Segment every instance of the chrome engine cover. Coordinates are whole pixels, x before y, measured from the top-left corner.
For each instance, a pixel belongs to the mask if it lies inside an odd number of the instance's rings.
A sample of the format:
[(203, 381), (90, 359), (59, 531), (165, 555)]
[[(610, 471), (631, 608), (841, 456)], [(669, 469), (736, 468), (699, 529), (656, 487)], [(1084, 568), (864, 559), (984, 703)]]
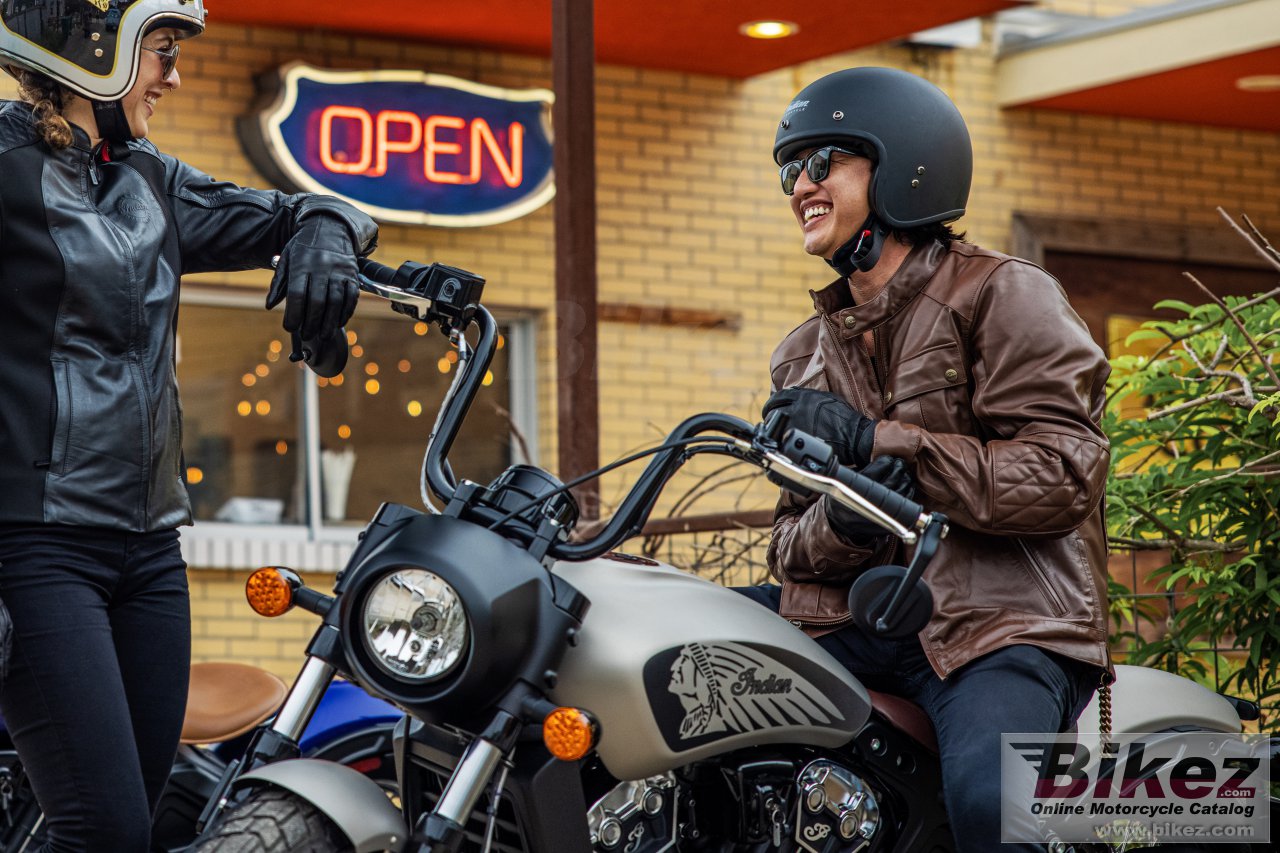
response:
[(622, 782), (592, 806), (587, 815), (593, 849), (599, 853), (659, 853), (675, 849), (677, 837), (676, 815), (679, 789), (673, 775), (669, 773), (641, 780)]
[(799, 848), (810, 853), (858, 853), (869, 848), (880, 825), (880, 809), (874, 791), (858, 776), (831, 761), (819, 759), (809, 763), (802, 771), (797, 779), (796, 833), (795, 840)]

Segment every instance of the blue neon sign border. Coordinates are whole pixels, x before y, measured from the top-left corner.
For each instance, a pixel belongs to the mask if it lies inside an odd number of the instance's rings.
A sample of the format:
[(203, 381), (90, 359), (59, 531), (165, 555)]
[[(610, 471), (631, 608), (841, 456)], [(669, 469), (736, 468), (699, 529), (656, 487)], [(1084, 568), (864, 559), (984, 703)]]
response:
[(544, 88), (508, 89), (469, 81), (447, 75), (408, 69), (392, 70), (341, 71), (320, 68), (301, 61), (294, 61), (278, 68), (279, 86), (274, 101), (263, 110), (258, 111), (254, 121), (266, 145), (267, 154), (286, 179), (301, 191), (321, 193), (339, 198), (357, 207), (379, 221), (405, 224), (450, 227), (478, 227), (503, 223), (525, 216), (548, 203), (555, 195), (554, 169), (549, 169), (539, 186), (516, 202), (482, 213), (446, 214), (381, 207), (349, 197), (321, 183), (302, 167), (284, 140), (282, 127), (296, 106), (300, 79), (330, 84), (384, 82), (407, 82), (457, 90), (493, 99), (517, 102), (544, 102), (549, 106), (554, 103), (554, 92)]

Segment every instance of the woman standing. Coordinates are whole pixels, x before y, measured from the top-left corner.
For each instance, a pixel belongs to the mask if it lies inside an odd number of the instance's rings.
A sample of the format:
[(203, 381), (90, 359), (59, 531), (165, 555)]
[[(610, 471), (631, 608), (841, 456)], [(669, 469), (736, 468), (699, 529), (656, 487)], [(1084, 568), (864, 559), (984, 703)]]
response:
[(357, 257), (372, 250), (377, 228), (367, 216), (332, 198), (245, 189), (212, 179), (147, 142), (149, 120), (181, 83), (176, 67), (181, 41), (204, 30), (203, 0), (0, 0), (0, 64), (18, 79), (23, 101), (0, 102), (0, 521), (0, 597), (12, 616), (12, 637), (0, 708), (47, 819), (48, 850), (146, 851), (151, 817), (176, 749), (186, 701), (190, 643), (188, 591), (176, 528), (191, 521), (181, 466), (181, 416), (173, 361), (179, 279), (183, 273), (264, 268), (281, 255), (266, 307), (287, 299), (284, 327), (304, 339), (333, 338), (355, 309)]

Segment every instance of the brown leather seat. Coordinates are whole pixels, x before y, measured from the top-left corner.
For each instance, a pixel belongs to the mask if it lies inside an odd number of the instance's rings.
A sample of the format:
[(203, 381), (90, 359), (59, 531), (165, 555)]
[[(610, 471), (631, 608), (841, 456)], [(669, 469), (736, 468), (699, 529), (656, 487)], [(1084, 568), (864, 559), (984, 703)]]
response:
[(930, 720), (924, 710), (905, 698), (868, 689), (872, 702), (873, 708), (883, 716), (889, 723), (915, 740), (936, 754), (938, 750), (935, 733)]
[(284, 682), (274, 674), (250, 665), (228, 662), (203, 662), (192, 664), (188, 704), (180, 741), (185, 744), (210, 743), (229, 739), (247, 732), (276, 712), (288, 691)]

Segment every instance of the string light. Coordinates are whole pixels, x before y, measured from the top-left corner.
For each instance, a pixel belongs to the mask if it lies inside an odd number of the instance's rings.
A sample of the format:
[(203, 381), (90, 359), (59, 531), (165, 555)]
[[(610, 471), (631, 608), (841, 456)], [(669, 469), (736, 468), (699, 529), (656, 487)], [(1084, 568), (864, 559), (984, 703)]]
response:
[(252, 405), (246, 400), (242, 400), (237, 404), (236, 411), (241, 416), (247, 416), (252, 413)]
[(201, 468), (194, 466), (187, 467), (186, 477), (188, 484), (194, 485), (200, 483), (204, 478), (204, 473)]
[(419, 321), (414, 324), (413, 329), (416, 335), (421, 336), (425, 336), (429, 330), (429, 326), (425, 322)]
[(442, 357), (438, 360), (437, 365), (439, 372), (443, 374), (448, 374), (450, 370), (451, 365), (447, 358)]
[(415, 418), (421, 415), (423, 408), (421, 403), (416, 400), (411, 400), (407, 405), (407, 411), (410, 416)]
[(351, 347), (350, 352), (353, 357), (359, 358), (363, 356), (364, 352), (363, 347), (357, 344)]
[(358, 338), (357, 333), (353, 330), (348, 330), (346, 333), (346, 337), (349, 345), (356, 345)]
[(281, 440), (276, 443), (275, 449), (276, 453), (281, 456), (287, 455), (288, 449), (288, 445), (286, 441)]
[(263, 363), (256, 366), (254, 371), (257, 376), (263, 378), (269, 375), (270, 369), (268, 365)]
[(365, 384), (365, 391), (370, 395), (375, 395), (379, 393), (380, 389), (380, 384), (378, 380), (374, 379), (368, 379)]
[(242, 376), (241, 381), (245, 387), (253, 387), (257, 381), (257, 377), (252, 373), (247, 373)]
[(270, 413), (271, 409), (271, 405), (269, 401), (265, 400), (261, 400), (256, 403), (255, 408), (256, 413), (261, 416), (264, 416)]
[(397, 363), (398, 370), (402, 373), (408, 373), (411, 368), (411, 362), (407, 359), (402, 359)]
[(273, 339), (268, 343), (268, 352), (279, 355), (282, 351), (283, 345), (281, 341)]
[(366, 364), (364, 369), (367, 375), (372, 376), (376, 376), (379, 371), (379, 365), (375, 362), (370, 362)]
[(337, 428), (338, 437), (344, 440), (349, 439), (352, 433), (350, 426), (343, 424)]

